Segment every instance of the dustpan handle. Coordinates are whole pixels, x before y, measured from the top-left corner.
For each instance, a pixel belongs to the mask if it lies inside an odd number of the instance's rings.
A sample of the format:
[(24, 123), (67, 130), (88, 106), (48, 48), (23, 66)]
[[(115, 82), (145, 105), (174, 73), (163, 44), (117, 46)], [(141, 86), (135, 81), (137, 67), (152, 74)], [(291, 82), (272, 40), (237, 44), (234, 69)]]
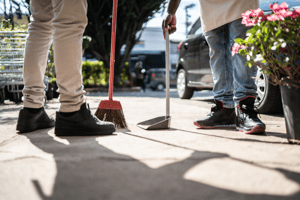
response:
[(165, 31), (166, 47), (166, 53), (165, 51), (166, 59), (165, 57), (166, 61), (165, 61), (166, 63), (166, 117), (169, 117), (170, 115), (170, 75), (169, 71), (170, 66), (169, 59), (169, 34), (168, 30)]

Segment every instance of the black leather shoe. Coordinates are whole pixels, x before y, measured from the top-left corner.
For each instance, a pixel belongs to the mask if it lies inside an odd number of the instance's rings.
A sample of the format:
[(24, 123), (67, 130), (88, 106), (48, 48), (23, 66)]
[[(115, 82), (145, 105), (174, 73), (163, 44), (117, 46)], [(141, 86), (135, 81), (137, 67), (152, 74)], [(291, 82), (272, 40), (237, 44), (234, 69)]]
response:
[(27, 110), (23, 108), (20, 110), (16, 130), (20, 132), (21, 133), (25, 133), (34, 131), (40, 129), (50, 128), (55, 126), (55, 121), (54, 119), (49, 117), (45, 111), (43, 107), (42, 106), (41, 110), (34, 114)]
[(257, 112), (254, 107), (255, 98), (250, 96), (249, 96), (239, 102), (239, 106), (237, 107), (236, 108), (236, 129), (247, 134), (264, 134), (266, 129), (265, 125), (257, 116)]
[(221, 101), (215, 100), (216, 105), (211, 108), (211, 113), (205, 117), (201, 119), (194, 121), (194, 125), (198, 126), (199, 128), (206, 129), (212, 129), (223, 128), (221, 129), (228, 128), (235, 128), (235, 115), (234, 108), (224, 108), (223, 104)]
[(79, 111), (76, 112), (70, 116), (64, 116), (63, 113), (57, 112), (56, 111), (56, 115), (55, 134), (58, 136), (77, 136), (98, 135), (107, 135), (111, 134), (115, 131), (115, 127), (113, 123), (109, 122), (100, 121), (94, 114), (92, 114), (89, 108), (88, 109), (85, 103), (83, 103)]

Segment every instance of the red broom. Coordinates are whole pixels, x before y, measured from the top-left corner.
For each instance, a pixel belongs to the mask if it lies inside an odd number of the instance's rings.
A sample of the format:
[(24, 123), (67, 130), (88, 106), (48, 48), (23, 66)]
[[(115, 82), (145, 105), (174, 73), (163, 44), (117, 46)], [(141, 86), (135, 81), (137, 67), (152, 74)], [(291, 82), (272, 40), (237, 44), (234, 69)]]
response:
[(101, 101), (97, 110), (95, 114), (100, 120), (113, 122), (115, 125), (116, 129), (127, 129), (127, 125), (125, 119), (122, 109), (122, 107), (119, 101), (114, 101), (113, 98), (113, 84), (114, 74), (115, 52), (115, 44), (116, 32), (117, 10), (117, 4), (118, 0), (113, 0), (113, 15), (112, 24), (111, 45), (111, 50), (110, 67), (109, 88), (109, 100), (105, 100)]

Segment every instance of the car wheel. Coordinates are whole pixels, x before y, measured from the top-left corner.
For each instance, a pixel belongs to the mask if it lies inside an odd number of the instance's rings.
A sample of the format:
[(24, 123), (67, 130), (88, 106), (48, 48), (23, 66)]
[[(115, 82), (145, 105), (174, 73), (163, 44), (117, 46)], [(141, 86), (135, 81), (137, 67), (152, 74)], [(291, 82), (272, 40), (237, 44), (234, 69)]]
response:
[(4, 103), (5, 99), (5, 92), (3, 88), (0, 88), (0, 104)]
[(158, 83), (156, 89), (160, 91), (164, 90), (165, 86), (163, 83)]
[(270, 82), (269, 78), (258, 68), (256, 79), (257, 91), (258, 95), (255, 104), (257, 107), (260, 113), (266, 114), (282, 112), (282, 106), (280, 90), (279, 86), (276, 86), (271, 83)]
[(184, 69), (180, 69), (177, 75), (177, 91), (179, 98), (184, 99), (189, 99), (193, 96), (194, 90), (194, 89), (187, 86), (186, 71)]
[(23, 97), (22, 93), (13, 92), (12, 95), (12, 101), (16, 103), (16, 104), (20, 104), (22, 101), (22, 95)]

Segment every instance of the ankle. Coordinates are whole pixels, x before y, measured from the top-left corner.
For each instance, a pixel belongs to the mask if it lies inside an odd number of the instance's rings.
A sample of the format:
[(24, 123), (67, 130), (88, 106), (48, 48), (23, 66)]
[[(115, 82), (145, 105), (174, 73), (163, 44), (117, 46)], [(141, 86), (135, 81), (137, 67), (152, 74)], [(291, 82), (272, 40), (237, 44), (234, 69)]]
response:
[(26, 110), (30, 112), (32, 114), (36, 114), (44, 107), (38, 108), (32, 108), (24, 107), (24, 110)]
[(69, 117), (74, 115), (79, 111), (75, 111), (73, 112), (59, 112), (61, 115), (65, 117)]

